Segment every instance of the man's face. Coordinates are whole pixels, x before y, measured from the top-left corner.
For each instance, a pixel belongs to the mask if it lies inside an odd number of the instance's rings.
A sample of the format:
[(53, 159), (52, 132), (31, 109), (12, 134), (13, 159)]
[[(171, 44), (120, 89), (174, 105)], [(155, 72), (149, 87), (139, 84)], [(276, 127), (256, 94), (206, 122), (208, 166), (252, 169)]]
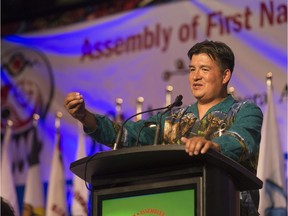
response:
[(199, 53), (201, 54), (193, 55), (189, 66), (190, 70), (189, 79), (191, 91), (194, 97), (201, 103), (217, 103), (221, 101), (226, 95), (227, 90), (226, 89), (226, 85), (230, 78), (231, 74), (229, 70), (226, 70), (223, 74), (219, 67), (214, 60), (210, 58), (207, 54), (203, 53)]

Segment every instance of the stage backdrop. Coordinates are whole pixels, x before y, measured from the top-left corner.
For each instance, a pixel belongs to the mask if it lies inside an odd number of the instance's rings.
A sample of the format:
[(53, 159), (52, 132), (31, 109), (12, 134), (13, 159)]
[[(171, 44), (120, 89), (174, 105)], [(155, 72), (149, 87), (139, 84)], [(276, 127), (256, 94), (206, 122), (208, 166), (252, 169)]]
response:
[[(31, 150), (30, 135), (33, 113), (38, 113), (41, 119), (37, 129), (43, 143), (40, 153), (40, 163), (43, 182), (49, 179), (53, 148), (55, 143), (55, 117), (57, 112), (62, 112), (61, 127), (63, 150), (63, 158), (65, 162), (65, 175), (68, 180), (73, 178), (68, 166), (76, 159), (77, 139), (78, 135), (77, 122), (65, 110), (63, 105), (66, 94), (72, 91), (77, 91), (84, 95), (86, 105), (90, 110), (103, 114), (115, 112), (115, 99), (119, 97), (123, 99), (123, 111), (126, 118), (136, 112), (136, 99), (140, 96), (144, 97), (143, 110), (165, 106), (165, 89), (168, 84), (173, 86), (172, 99), (181, 93), (184, 97), (184, 105), (195, 102), (188, 85), (188, 61), (187, 52), (193, 44), (205, 39), (224, 41), (235, 51), (236, 64), (230, 86), (235, 88), (234, 96), (240, 99), (250, 99), (259, 105), (265, 113), (266, 106), (266, 88), (265, 77), (268, 72), (273, 72), (273, 88), (283, 153), (287, 152), (287, 80), (287, 0), (237, 1), (219, 0), (203, 1), (182, 1), (155, 6), (68, 26), (42, 31), (4, 37), (1, 41), (1, 95), (2, 133), (5, 119), (9, 118), (14, 121), (13, 142), (11, 143), (14, 175), (17, 185), (25, 185), (28, 165), (27, 156)], [(86, 149), (88, 153), (109, 149), (94, 143), (86, 137)]]

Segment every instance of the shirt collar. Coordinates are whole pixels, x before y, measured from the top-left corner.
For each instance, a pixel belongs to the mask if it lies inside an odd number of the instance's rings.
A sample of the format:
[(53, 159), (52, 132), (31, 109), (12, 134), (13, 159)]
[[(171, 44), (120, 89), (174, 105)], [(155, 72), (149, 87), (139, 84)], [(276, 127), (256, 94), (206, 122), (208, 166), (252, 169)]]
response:
[[(235, 102), (235, 99), (229, 94), (224, 100), (210, 108), (206, 113), (205, 116), (209, 113), (213, 111), (220, 111), (225, 112), (225, 113), (229, 111), (231, 107)], [(199, 119), (199, 115), (197, 106), (198, 102), (195, 103), (189, 106), (190, 107), (186, 110), (189, 112), (191, 112), (194, 113)]]

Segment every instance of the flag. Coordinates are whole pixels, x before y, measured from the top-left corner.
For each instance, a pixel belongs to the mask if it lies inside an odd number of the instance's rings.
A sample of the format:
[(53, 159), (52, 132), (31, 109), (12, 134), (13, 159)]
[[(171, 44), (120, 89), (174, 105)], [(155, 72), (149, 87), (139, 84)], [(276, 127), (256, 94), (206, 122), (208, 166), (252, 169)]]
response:
[[(88, 214), (88, 194), (89, 196), (88, 190), (85, 185), (85, 183), (82, 179), (75, 175), (74, 174), (73, 186), (73, 190), (72, 211), (72, 216), (87, 216)], [(85, 148), (85, 139), (82, 126), (80, 122), (78, 124), (78, 135), (79, 133), (78, 142), (78, 147), (77, 151), (76, 160), (86, 157)]]
[(43, 184), (41, 179), (39, 154), (40, 154), (42, 147), (42, 143), (39, 139), (38, 137), (37, 124), (38, 119), (34, 120), (34, 124), (32, 130), (33, 134), (32, 141), (32, 146), (31, 151), (28, 155), (28, 162), (29, 166), (26, 183), (25, 190), (24, 201), (23, 216), (31, 216), (35, 215), (40, 216), (44, 216), (45, 211), (44, 210), (44, 197)]
[(13, 174), (12, 171), (10, 154), (9, 147), (12, 135), (12, 128), (13, 122), (9, 120), (8, 119), (4, 137), (4, 139), (2, 144), (1, 159), (1, 197), (3, 197), (4, 201), (8, 203), (13, 209), (15, 214), (15, 216), (19, 216), (19, 209), (17, 197), (16, 188), (14, 182)]
[(62, 157), (61, 146), (60, 122), (60, 117), (57, 116), (56, 121), (56, 140), (52, 161), (51, 172), (49, 181), (47, 198), (46, 211), (46, 216), (67, 216), (68, 214), (67, 208), (66, 193), (66, 185), (64, 171), (64, 166)]
[(260, 145), (259, 160), (257, 173), (257, 177), (263, 181), (263, 186), (260, 192), (260, 199), (259, 212), (261, 216), (274, 216), (272, 215), (287, 216), (286, 201), (287, 197), (286, 192), (285, 174), (284, 163), (284, 155), (282, 150), (276, 116), (275, 111), (272, 87), (272, 78), (271, 76), (267, 78), (267, 105), (266, 110), (264, 116), (262, 130), (262, 137)]

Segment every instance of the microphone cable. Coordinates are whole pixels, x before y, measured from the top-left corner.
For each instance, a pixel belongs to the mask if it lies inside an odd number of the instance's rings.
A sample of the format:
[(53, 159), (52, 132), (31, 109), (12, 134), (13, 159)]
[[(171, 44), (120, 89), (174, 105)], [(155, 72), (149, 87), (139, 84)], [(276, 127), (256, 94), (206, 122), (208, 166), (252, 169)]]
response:
[(135, 146), (138, 146), (140, 137), (140, 135), (142, 131), (145, 127), (152, 127), (157, 125), (157, 123), (155, 122), (144, 122), (144, 123), (139, 132), (137, 138)]

